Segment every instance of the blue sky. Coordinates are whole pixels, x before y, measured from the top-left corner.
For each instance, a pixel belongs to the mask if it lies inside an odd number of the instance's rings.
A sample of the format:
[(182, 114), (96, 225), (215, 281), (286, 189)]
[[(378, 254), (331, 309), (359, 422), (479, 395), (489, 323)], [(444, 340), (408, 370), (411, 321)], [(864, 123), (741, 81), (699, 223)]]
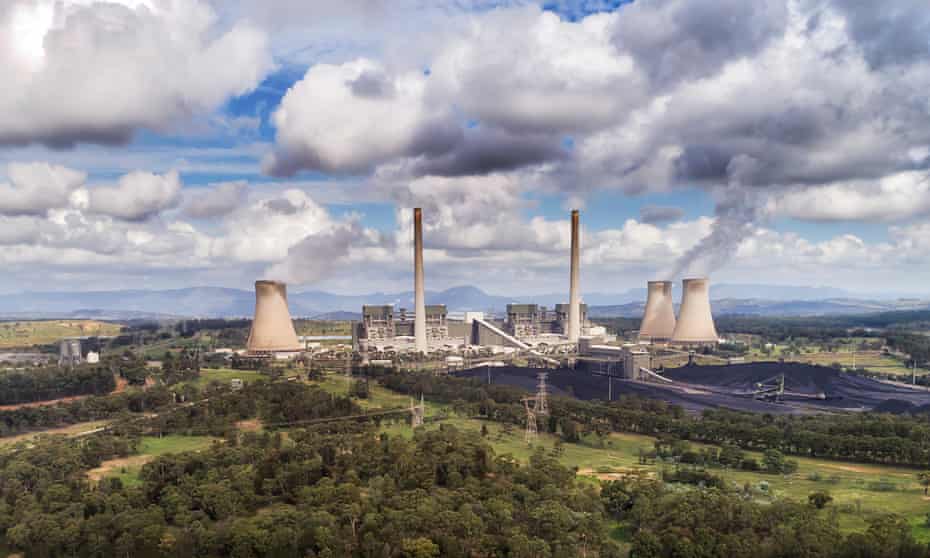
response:
[(920, 1), (895, 2), (901, 18), (842, 0), (693, 1), (674, 0), (526, 2), (402, 1), (376, 10), (361, 0), (342, 3), (181, 0), (170, 6), (143, 0), (118, 0), (104, 25), (104, 4), (93, 0), (14, 0), (0, 15), (0, 59), (10, 70), (11, 87), (0, 102), (0, 244), (5, 245), (0, 291), (15, 291), (32, 282), (46, 289), (155, 288), (201, 284), (245, 287), (258, 276), (274, 276), (303, 287), (358, 292), (403, 287), (409, 278), (409, 207), (424, 206), (433, 286), (473, 284), (494, 292), (559, 290), (563, 287), (568, 208), (581, 207), (585, 232), (586, 289), (618, 292), (659, 276), (710, 275), (714, 281), (827, 284), (864, 292), (923, 292), (930, 257), (929, 108), (916, 102), (930, 84), (930, 54), (920, 41), (930, 23)]

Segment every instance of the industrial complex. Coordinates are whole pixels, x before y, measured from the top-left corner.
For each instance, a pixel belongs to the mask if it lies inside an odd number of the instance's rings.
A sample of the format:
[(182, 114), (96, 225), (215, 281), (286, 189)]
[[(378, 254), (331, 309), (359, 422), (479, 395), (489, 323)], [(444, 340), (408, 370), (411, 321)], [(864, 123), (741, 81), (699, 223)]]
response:
[[(410, 309), (381, 304), (363, 306), (360, 320), (352, 326), (353, 350), (362, 362), (379, 361), (401, 354), (472, 356), (480, 349), (493, 354), (525, 355), (551, 366), (569, 365), (639, 379), (653, 375), (650, 348), (677, 347), (687, 350), (715, 344), (718, 340), (710, 306), (707, 278), (690, 278), (683, 281), (681, 310), (676, 320), (671, 281), (649, 281), (646, 309), (637, 343), (618, 344), (603, 328), (588, 321), (587, 306), (581, 301), (581, 236), (579, 211), (573, 210), (570, 217), (569, 289), (567, 301), (550, 308), (541, 305), (513, 302), (501, 316), (486, 312), (472, 311), (452, 317), (443, 304), (426, 304), (426, 282), (422, 209), (414, 208), (413, 215), (414, 308)], [(286, 285), (275, 281), (257, 281), (255, 316), (248, 342), (248, 355), (255, 357), (290, 358), (303, 350), (293, 326), (287, 305)]]

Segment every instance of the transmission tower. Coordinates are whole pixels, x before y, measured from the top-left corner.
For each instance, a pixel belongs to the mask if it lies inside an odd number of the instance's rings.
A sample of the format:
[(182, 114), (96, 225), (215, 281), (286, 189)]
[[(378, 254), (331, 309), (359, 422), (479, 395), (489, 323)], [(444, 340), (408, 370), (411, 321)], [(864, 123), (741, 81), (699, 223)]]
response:
[(522, 399), (527, 415), (526, 420), (525, 441), (529, 444), (535, 442), (538, 438), (537, 415), (535, 408), (536, 401), (536, 397), (528, 397)]
[(425, 404), (422, 393), (419, 405), (416, 404), (414, 399), (412, 397), (410, 410), (412, 418), (411, 424), (413, 429), (415, 429), (424, 424), (425, 410)]
[(548, 375), (546, 372), (541, 372), (537, 374), (538, 381), (537, 386), (537, 390), (535, 398), (535, 405), (534, 409), (536, 415), (545, 416), (549, 415), (548, 400), (548, 390), (546, 382)]

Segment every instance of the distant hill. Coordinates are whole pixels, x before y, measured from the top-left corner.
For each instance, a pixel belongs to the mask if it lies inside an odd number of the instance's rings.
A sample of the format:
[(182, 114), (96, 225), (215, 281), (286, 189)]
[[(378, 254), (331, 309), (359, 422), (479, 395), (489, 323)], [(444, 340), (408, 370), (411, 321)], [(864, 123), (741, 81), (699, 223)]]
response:
[[(0, 318), (85, 318), (123, 320), (128, 319), (165, 319), (181, 317), (250, 317), (254, 309), (254, 293), (249, 290), (212, 287), (194, 287), (168, 290), (129, 290), (78, 292), (27, 292), (0, 296)], [(720, 284), (711, 288), (714, 312), (718, 314), (779, 315), (822, 315), (863, 313), (907, 309), (922, 309), (930, 307), (927, 301), (917, 299), (897, 300), (872, 300), (857, 298), (843, 290), (826, 287), (796, 287)], [(399, 308), (413, 309), (413, 291), (358, 295), (343, 295), (317, 291), (290, 291), (288, 300), (294, 317), (315, 317), (319, 319), (357, 319), (363, 304), (393, 304)], [(467, 311), (503, 312), (507, 304), (514, 302), (535, 303), (551, 307), (567, 300), (567, 293), (506, 296), (489, 294), (473, 286), (460, 286), (441, 291), (427, 291), (427, 304), (446, 304), (450, 311)], [(619, 293), (584, 293), (591, 317), (638, 316), (642, 314), (646, 294), (645, 289), (634, 289)]]

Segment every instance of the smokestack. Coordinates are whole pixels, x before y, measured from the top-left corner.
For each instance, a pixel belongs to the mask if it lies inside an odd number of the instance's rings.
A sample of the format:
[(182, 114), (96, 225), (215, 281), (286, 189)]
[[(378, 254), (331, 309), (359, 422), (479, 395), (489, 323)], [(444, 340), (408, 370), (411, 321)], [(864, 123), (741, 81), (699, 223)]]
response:
[(647, 341), (653, 343), (666, 343), (672, 338), (676, 325), (672, 295), (672, 281), (648, 281), (647, 286), (647, 300), (639, 334), (640, 341)]
[(579, 220), (579, 214), (578, 210), (572, 210), (571, 215), (571, 258), (570, 287), (569, 308), (567, 337), (570, 342), (577, 343), (579, 339), (581, 327), (580, 320), (580, 296), (579, 292), (580, 272)]
[(707, 278), (691, 278), (682, 280), (683, 296), (678, 319), (672, 338), (672, 344), (693, 345), (704, 345), (717, 343), (718, 337), (713, 320), (709, 297), (709, 282)]
[(422, 213), (421, 208), (414, 208), (414, 249), (415, 281), (415, 316), (414, 329), (416, 350), (424, 354), (428, 350), (426, 330), (425, 292), (424, 279), (423, 254), (422, 223)]
[(247, 344), (248, 353), (288, 352), (301, 351), (302, 347), (298, 339), (289, 313), (286, 290), (286, 286), (283, 282), (259, 280), (255, 284), (256, 301), (254, 318)]

